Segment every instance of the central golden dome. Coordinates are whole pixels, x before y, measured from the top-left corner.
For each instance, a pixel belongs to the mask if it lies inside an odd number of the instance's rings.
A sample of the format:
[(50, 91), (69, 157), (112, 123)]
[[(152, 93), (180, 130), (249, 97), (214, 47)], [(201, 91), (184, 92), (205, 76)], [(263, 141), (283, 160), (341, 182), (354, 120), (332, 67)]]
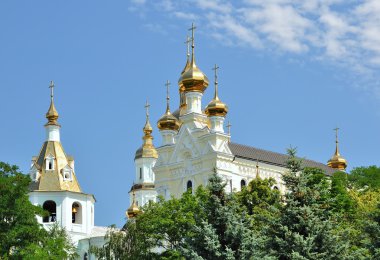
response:
[[(192, 23), (192, 28), (190, 29), (192, 32), (191, 42), (192, 44), (192, 52), (191, 63), (187, 62), (185, 67), (178, 81), (178, 84), (180, 88), (180, 93), (181, 91), (188, 92), (199, 92), (203, 93), (209, 84), (209, 81), (206, 75), (197, 67), (195, 63), (194, 44), (194, 31), (196, 27)], [(188, 41), (186, 42), (189, 42), (189, 38)]]
[(207, 77), (196, 65), (194, 61), (194, 57), (193, 57), (189, 67), (181, 76), (178, 82), (181, 90), (182, 87), (184, 92), (199, 92), (203, 93), (209, 84), (209, 81)]

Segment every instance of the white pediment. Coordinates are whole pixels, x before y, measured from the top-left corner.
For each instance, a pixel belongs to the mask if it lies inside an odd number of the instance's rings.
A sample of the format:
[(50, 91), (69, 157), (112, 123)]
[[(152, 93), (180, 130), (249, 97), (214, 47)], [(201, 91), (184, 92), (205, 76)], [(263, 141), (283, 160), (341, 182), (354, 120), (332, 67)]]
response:
[(170, 159), (170, 163), (173, 163), (186, 160), (187, 159), (197, 157), (201, 155), (201, 151), (199, 143), (197, 141), (192, 135), (190, 131), (187, 127), (182, 127), (177, 140), (174, 151)]

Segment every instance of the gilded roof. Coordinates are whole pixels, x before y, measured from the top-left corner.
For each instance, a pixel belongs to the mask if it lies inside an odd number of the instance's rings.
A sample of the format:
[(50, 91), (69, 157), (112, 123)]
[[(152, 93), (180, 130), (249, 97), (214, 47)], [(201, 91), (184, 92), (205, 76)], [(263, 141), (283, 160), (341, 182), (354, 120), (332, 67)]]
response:
[[(286, 167), (286, 162), (288, 158), (288, 155), (269, 151), (249, 146), (233, 143), (228, 143), (229, 147), (233, 155), (239, 158), (256, 161), (257, 160), (261, 162), (282, 167)], [(303, 167), (313, 167), (322, 169), (328, 175), (332, 175), (336, 170), (331, 168), (328, 166), (322, 163), (307, 159), (302, 159)]]
[[(34, 164), (38, 170), (40, 174), (40, 176), (37, 182), (32, 182), (30, 186), (30, 191), (65, 191), (82, 192), (74, 171), (69, 165), (72, 158), (66, 155), (62, 146), (60, 142), (54, 141), (46, 141), (43, 145), (37, 158)], [(50, 156), (54, 158), (54, 170), (47, 170), (46, 162), (46, 158), (50, 157)], [(67, 167), (71, 170), (71, 180), (64, 180), (62, 170)]]

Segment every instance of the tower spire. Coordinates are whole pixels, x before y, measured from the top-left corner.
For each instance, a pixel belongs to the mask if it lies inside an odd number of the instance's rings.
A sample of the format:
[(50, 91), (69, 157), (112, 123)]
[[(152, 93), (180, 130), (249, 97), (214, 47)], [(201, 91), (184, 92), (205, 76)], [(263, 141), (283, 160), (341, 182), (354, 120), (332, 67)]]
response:
[(50, 106), (47, 113), (46, 114), (46, 118), (48, 119), (48, 123), (45, 125), (54, 125), (59, 126), (58, 122), (57, 122), (59, 115), (55, 107), (54, 102), (54, 88), (55, 86), (53, 81), (51, 81), (49, 85), (50, 90), (50, 94), (51, 100)]
[(135, 159), (137, 158), (144, 157), (153, 158), (157, 158), (158, 156), (157, 152), (153, 144), (153, 137), (152, 135), (153, 129), (150, 123), (149, 118), (149, 111), (150, 105), (148, 101), (147, 100), (145, 106), (146, 112), (146, 122), (143, 128), (144, 135), (142, 139), (143, 139), (143, 144), (141, 148), (136, 152)]

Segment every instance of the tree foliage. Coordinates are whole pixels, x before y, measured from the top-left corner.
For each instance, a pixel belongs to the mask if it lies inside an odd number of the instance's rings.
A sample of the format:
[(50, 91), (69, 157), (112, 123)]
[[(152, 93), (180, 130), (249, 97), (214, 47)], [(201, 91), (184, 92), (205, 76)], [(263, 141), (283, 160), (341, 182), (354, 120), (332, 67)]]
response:
[(302, 168), (301, 160), (296, 157), (296, 150), (290, 149), (287, 164), (288, 171), (283, 174), (282, 182), (288, 191), (284, 194), (271, 188), (277, 183), (272, 179), (253, 179), (242, 191), (231, 194), (226, 193), (226, 182), (217, 174), (213, 174), (205, 188), (201, 186), (194, 192), (188, 191), (180, 198), (173, 198), (166, 200), (159, 198), (157, 202), (146, 205), (136, 219), (128, 221), (122, 231), (113, 230), (108, 234), (109, 242), (105, 247), (94, 249), (97, 255), (104, 259), (271, 259), (380, 259), (379, 245), (380, 231), (380, 193), (376, 185), (376, 167), (363, 167), (354, 169), (352, 177), (340, 171), (328, 177), (320, 168)]
[(0, 259), (62, 259), (75, 257), (76, 253), (65, 231), (56, 226), (47, 231), (37, 222), (36, 215), (41, 216), (45, 214), (41, 207), (35, 206), (30, 203), (28, 195), (28, 189), (30, 182), (29, 176), (24, 175), (18, 171), (18, 166), (12, 166), (6, 163), (0, 162)]

